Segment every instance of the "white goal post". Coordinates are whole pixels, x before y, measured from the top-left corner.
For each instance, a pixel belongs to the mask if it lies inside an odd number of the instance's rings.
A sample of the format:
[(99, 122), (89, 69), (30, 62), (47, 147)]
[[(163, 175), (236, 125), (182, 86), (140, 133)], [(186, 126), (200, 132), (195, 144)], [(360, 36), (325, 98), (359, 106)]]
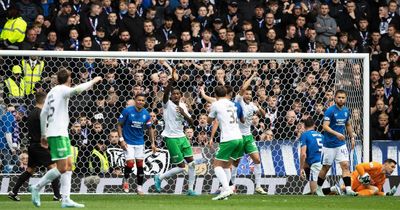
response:
[[(252, 88), (257, 89), (259, 85), (271, 87), (271, 90), (265, 90), (273, 92), (273, 85), (277, 79), (280, 85), (293, 85), (291, 84), (282, 84), (286, 81), (295, 82), (293, 89), (300, 83), (307, 83), (306, 75), (313, 70), (311, 66), (314, 61), (320, 65), (321, 70), (313, 73), (322, 72), (324, 68), (333, 76), (330, 80), (332, 89), (340, 89), (343, 85), (350, 89), (354, 92), (349, 95), (349, 100), (358, 100), (349, 105), (350, 110), (355, 107), (359, 112), (357, 121), (360, 127), (360, 132), (358, 138), (358, 157), (359, 161), (368, 162), (371, 160), (370, 153), (371, 149), (370, 138), (370, 125), (369, 121), (370, 117), (370, 83), (370, 64), (369, 66), (370, 59), (369, 54), (352, 54), (302, 53), (208, 53), (158, 52), (109, 52), (87, 51), (18, 51), (12, 50), (8, 51), (0, 51), (0, 63), (2, 66), (2, 71), (11, 71), (12, 65), (19, 65), (22, 58), (37, 57), (42, 58), (47, 65), (46, 59), (72, 59), (68, 62), (77, 62), (76, 66), (85, 66), (87, 58), (95, 58), (95, 63), (105, 59), (112, 59), (133, 61), (132, 63), (136, 64), (141, 60), (155, 65), (146, 65), (147, 68), (155, 68), (148, 72), (153, 73), (157, 71), (159, 67), (155, 67), (158, 60), (164, 60), (169, 61), (172, 68), (179, 64), (185, 65), (183, 61), (187, 60), (191, 60), (196, 66), (201, 64), (205, 61), (211, 61), (212, 66), (218, 66), (211, 70), (213, 75), (218, 68), (224, 68), (223, 62), (232, 60), (234, 64), (232, 68), (235, 73), (231, 72), (229, 82), (234, 86), (234, 91), (242, 84), (234, 78), (242, 78), (241, 68), (244, 66), (251, 66), (253, 61), (257, 60), (257, 71), (262, 71), (266, 76), (261, 78), (267, 78), (272, 82), (264, 84), (264, 80), (260, 78), (260, 83), (255, 83)], [(299, 163), (287, 163), (287, 156), (284, 154), (287, 149), (280, 145), (283, 139), (277, 140), (276, 142), (266, 146), (271, 149), (265, 152), (263, 157), (272, 157), (273, 160), (264, 162), (263, 171), (263, 176), (269, 177), (295, 175)], [(213, 180), (213, 174), (212, 169), (208, 169), (206, 173), (196, 180), (196, 190), (202, 192), (210, 192), (215, 191), (215, 184)], [(271, 61), (275, 62), (278, 68), (282, 69), (281, 78), (274, 78), (274, 76), (268, 75)], [(78, 180), (73, 187), (73, 191), (84, 193), (90, 191), (87, 186), (82, 189), (83, 183)], [(348, 78), (355, 72), (351, 69), (356, 63), (360, 68), (360, 77)], [(197, 73), (186, 82), (194, 82), (201, 77), (203, 69), (196, 69)], [(305, 71), (298, 73), (299, 78), (294, 78), (292, 70), (294, 65)], [(341, 69), (340, 74), (336, 72), (339, 61), (344, 61), (347, 68)], [(52, 68), (61, 68), (67, 61), (63, 60), (63, 62), (53, 62)], [(198, 120), (199, 116), (205, 112), (193, 109), (195, 114), (194, 119)], [(137, 72), (137, 65), (133, 67), (125, 67), (128, 69), (125, 74), (129, 74), (130, 70)], [(275, 164), (275, 172), (269, 174), (267, 170), (274, 170), (274, 166), (268, 166), (269, 162)], [(303, 102), (303, 110), (306, 110), (307, 114), (314, 113), (304, 107), (308, 102)], [(201, 150), (211, 156), (213, 151), (203, 148)], [(193, 97), (194, 103), (203, 103), (200, 98)], [(361, 86), (354, 85), (354, 79), (360, 79)], [(277, 165), (281, 164), (285, 164), (285, 169), (277, 169)], [(294, 156), (298, 155), (294, 148), (291, 152), (290, 156)], [(265, 129), (266, 131), (268, 126), (271, 130), (278, 128), (272, 127), (265, 123)], [(94, 192), (107, 192), (102, 185), (104, 191), (100, 191), (98, 186)], [(187, 92), (192, 91), (195, 95), (197, 90), (188, 88)], [(144, 87), (152, 90), (151, 82), (145, 83), (150, 87)], [(180, 192), (175, 188), (168, 191), (175, 193)], [(292, 147), (299, 147), (299, 145), (294, 143), (296, 141), (290, 141), (293, 143)], [(279, 155), (279, 161), (275, 163), (275, 155)], [(328, 90), (330, 88), (320, 87), (316, 85), (319, 90), (324, 89)], [(150, 168), (146, 175), (154, 174)], [(303, 186), (297, 186), (300, 188), (296, 192), (302, 191)], [(16, 179), (9, 180), (11, 186)], [(79, 114), (87, 112), (82, 108)], [(6, 176), (1, 176), (0, 181), (4, 184), (2, 180)], [(113, 181), (114, 185), (122, 180), (115, 181)], [(208, 157), (206, 164), (211, 163)], [(285, 93), (283, 87), (280, 93)], [(291, 92), (286, 92), (289, 98)], [(277, 100), (287, 100), (283, 97)], [(7, 75), (3, 75), (3, 82)], [(207, 186), (200, 183), (207, 182)], [(249, 193), (249, 189), (242, 191)], [(289, 103), (295, 103), (292, 99)], [(260, 131), (260, 135), (265, 132), (264, 131)], [(285, 194), (284, 190), (279, 193)], [(147, 72), (143, 69), (138, 71), (140, 71)], [(286, 165), (293, 165), (287, 168)], [(148, 176), (146, 180), (151, 180)], [(7, 190), (5, 186), (1, 188)], [(120, 192), (111, 190), (110, 192)], [(185, 71), (189, 73), (190, 69)], [(145, 75), (146, 78), (151, 75)], [(321, 76), (316, 75), (318, 79)], [(251, 167), (248, 173), (251, 173)], [(302, 68), (298, 67), (303, 64)], [(99, 62), (96, 66), (100, 66)], [(93, 118), (97, 117), (93, 114)], [(347, 80), (352, 81), (347, 83)], [(169, 163), (164, 165), (169, 166)], [(167, 182), (172, 184), (172, 181)], [(290, 77), (292, 79), (285, 79)], [(293, 173), (287, 171), (294, 171)], [(291, 104), (285, 105), (290, 106)], [(277, 110), (282, 111), (282, 109)], [(6, 193), (7, 191), (1, 193)]]

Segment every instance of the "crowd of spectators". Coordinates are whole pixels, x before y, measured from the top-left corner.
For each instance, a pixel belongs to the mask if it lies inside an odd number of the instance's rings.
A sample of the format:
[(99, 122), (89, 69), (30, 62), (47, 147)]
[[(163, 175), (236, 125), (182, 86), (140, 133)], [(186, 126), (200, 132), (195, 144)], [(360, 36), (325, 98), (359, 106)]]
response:
[[(22, 0), (16, 1), (0, 0), (0, 49), (91, 51), (126, 51), (201, 52), (210, 53), (214, 52), (333, 53), (370, 53), (371, 138), (375, 140), (400, 139), (400, 64), (398, 60), (400, 51), (400, 18), (397, 0), (326, 0), (180, 0), (138, 0), (134, 1), (112, 0), (93, 1), (87, 0)], [(264, 108), (267, 114), (261, 117), (253, 116), (252, 132), (257, 141), (286, 140), (295, 141), (304, 129), (301, 120), (312, 116), (316, 122), (318, 131), (322, 130), (323, 112), (333, 103), (334, 91), (339, 88), (349, 90), (349, 95), (359, 99), (348, 103), (352, 107), (353, 125), (357, 134), (361, 137), (362, 115), (362, 62), (347, 59), (245, 60), (152, 60), (76, 58), (31, 57), (1, 57), (4, 107), (12, 103), (29, 111), (36, 91), (48, 91), (56, 85), (56, 73), (61, 66), (73, 70), (74, 85), (85, 82), (98, 75), (104, 77), (103, 83), (84, 94), (71, 99), (70, 106), (71, 124), (70, 137), (79, 154), (76, 165), (81, 173), (97, 172), (105, 169), (101, 166), (95, 167), (91, 165), (93, 155), (93, 149), (105, 154), (114, 165), (123, 166), (115, 130), (118, 116), (124, 107), (133, 104), (132, 99), (137, 93), (145, 93), (147, 97), (147, 107), (151, 112), (152, 120), (157, 132), (157, 142), (160, 148), (164, 146), (160, 134), (164, 125), (162, 117), (162, 92), (174, 67), (180, 76), (178, 84), (183, 93), (182, 102), (186, 104), (196, 122), (194, 127), (184, 129), (193, 146), (206, 146), (210, 136), (211, 128), (206, 119), (211, 104), (205, 101), (203, 96), (212, 96), (214, 87), (218, 85), (230, 85), (235, 95), (245, 81), (257, 70), (257, 76), (251, 84), (254, 100)], [(19, 120), (21, 135), (13, 135), (23, 140), (23, 120)], [(120, 167), (112, 167), (117, 175), (121, 173)], [(10, 23), (15, 23), (15, 28), (10, 27)], [(23, 147), (23, 141), (16, 140)]]

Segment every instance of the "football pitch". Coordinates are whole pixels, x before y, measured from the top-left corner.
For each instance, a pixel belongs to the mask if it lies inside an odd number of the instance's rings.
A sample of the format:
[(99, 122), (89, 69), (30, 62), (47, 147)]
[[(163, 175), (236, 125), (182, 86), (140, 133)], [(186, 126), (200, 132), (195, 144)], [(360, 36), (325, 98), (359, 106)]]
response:
[[(227, 200), (219, 201), (211, 201), (212, 195), (206, 195), (191, 197), (180, 195), (149, 195), (143, 196), (133, 195), (113, 195), (72, 195), (71, 198), (76, 201), (86, 205), (85, 210), (96, 210), (101, 209), (120, 210), (151, 210), (155, 209), (170, 210), (226, 210), (262, 210), (298, 210), (302, 209), (307, 210), (320, 209), (329, 210), (342, 210), (360, 209), (364, 210), (368, 209), (379, 210), (398, 210), (400, 205), (400, 201), (399, 197), (356, 197), (334, 196), (321, 197), (311, 196), (272, 196), (250, 195), (234, 195)], [(30, 200), (30, 195), (25, 195), (21, 196), (21, 201), (17, 202), (9, 200), (6, 195), (0, 195), (0, 210), (45, 209), (61, 209), (59, 202), (51, 200), (52, 196), (46, 195), (42, 196), (42, 206), (39, 208), (34, 207)]]

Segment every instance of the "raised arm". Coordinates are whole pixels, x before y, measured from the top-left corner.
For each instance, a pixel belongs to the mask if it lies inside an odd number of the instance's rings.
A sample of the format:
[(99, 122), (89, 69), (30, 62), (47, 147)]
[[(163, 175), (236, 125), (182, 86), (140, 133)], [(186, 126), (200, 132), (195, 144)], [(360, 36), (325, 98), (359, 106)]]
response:
[(239, 93), (241, 97), (242, 96), (243, 96), (248, 87), (251, 85), (251, 82), (257, 74), (257, 73), (256, 69), (251, 76), (249, 76), (251, 77), (247, 79), (242, 86)]
[(172, 69), (171, 72), (171, 77), (168, 82), (168, 85), (164, 88), (163, 103), (163, 104), (167, 104), (173, 84), (176, 80), (177, 76), (176, 71), (176, 69)]
[(90, 88), (97, 83), (101, 81), (102, 81), (102, 77), (98, 76), (92, 80), (88, 82), (84, 83), (83, 83), (72, 88), (71, 88), (69, 92), (67, 92), (67, 96), (68, 98), (74, 95), (80, 94), (81, 93)]
[(172, 84), (171, 86), (172, 80), (169, 80), (168, 84), (165, 88), (164, 86), (163, 102), (163, 104), (167, 104), (169, 99), (170, 91), (171, 93)]
[(204, 86), (200, 86), (202, 87), (199, 87), (201, 97), (207, 101), (207, 102), (212, 103), (216, 101), (216, 98), (211, 97), (205, 94)]

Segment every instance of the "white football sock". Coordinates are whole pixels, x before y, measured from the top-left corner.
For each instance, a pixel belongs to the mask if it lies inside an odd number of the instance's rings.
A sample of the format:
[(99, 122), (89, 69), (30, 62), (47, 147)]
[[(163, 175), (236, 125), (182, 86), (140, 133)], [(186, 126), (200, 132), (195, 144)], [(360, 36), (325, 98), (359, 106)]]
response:
[(259, 187), (261, 187), (261, 164), (255, 164), (254, 167), (254, 172), (255, 178), (256, 188)]
[(188, 190), (193, 190), (194, 185), (195, 181), (195, 166), (194, 161), (188, 164)]
[(235, 181), (237, 174), (237, 167), (236, 166), (232, 166), (231, 176), (228, 177), (231, 177), (229, 181), (227, 182), (231, 181), (234, 187), (235, 185)]
[(228, 190), (229, 188), (229, 181), (228, 183), (227, 179), (224, 169), (220, 166), (218, 166), (214, 168), (214, 170), (215, 174), (222, 185), (222, 186), (224, 190)]
[(71, 185), (72, 171), (67, 171), (61, 175), (60, 183), (61, 183), (60, 191), (62, 195), (62, 201), (66, 201), (69, 200), (70, 197)]
[(39, 181), (36, 185), (35, 187), (40, 191), (41, 189), (49, 183), (51, 182), (60, 176), (61, 174), (57, 168), (52, 168), (54, 169), (49, 170)]
[(229, 185), (231, 178), (232, 174), (231, 176), (231, 169), (229, 168), (225, 168), (223, 169), (226, 176), (227, 181), (228, 185)]
[(163, 180), (164, 179), (172, 176), (182, 172), (184, 171), (184, 168), (176, 167), (173, 168), (169, 170), (165, 173), (159, 176), (160, 180)]

